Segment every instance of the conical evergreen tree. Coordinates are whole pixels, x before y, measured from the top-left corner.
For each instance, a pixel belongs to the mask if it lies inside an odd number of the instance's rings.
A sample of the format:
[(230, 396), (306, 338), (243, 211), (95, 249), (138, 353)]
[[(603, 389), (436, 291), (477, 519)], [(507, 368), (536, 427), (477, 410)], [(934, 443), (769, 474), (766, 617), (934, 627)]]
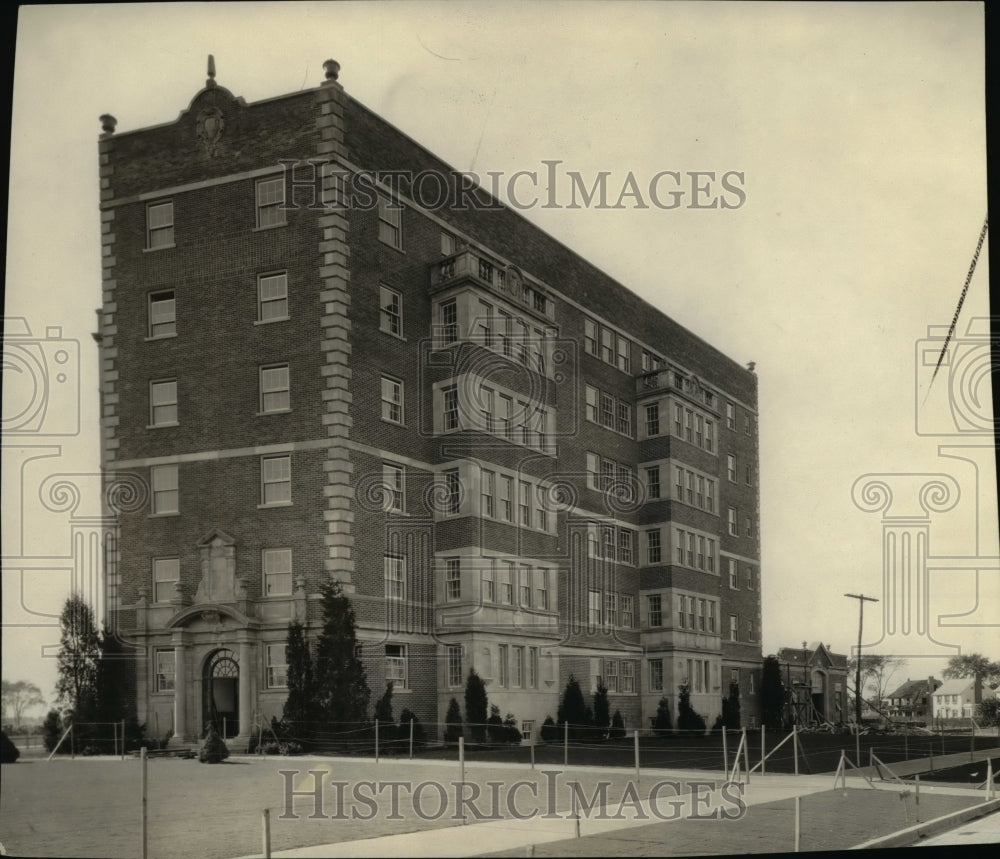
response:
[(367, 721), (370, 695), (364, 667), (356, 654), (357, 639), (355, 613), (339, 582), (331, 580), (322, 587), (323, 627), (317, 643), (314, 667), (317, 709), (317, 715), (323, 721), (349, 729)]
[(316, 691), (311, 654), (303, 625), (297, 622), (291, 622), (288, 629), (286, 660), (286, 681), (288, 693), (283, 709), (283, 718), (292, 734), (300, 738), (306, 737), (313, 727), (311, 723), (316, 720)]

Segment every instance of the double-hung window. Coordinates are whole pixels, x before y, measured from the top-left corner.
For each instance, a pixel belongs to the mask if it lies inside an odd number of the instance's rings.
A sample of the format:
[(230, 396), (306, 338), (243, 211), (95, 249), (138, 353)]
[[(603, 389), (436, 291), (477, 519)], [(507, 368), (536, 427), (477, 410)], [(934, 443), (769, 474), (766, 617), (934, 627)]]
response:
[(262, 504), (267, 505), (289, 503), (291, 499), (291, 457), (287, 455), (262, 457), (261, 464)]
[(177, 397), (177, 380), (158, 380), (150, 382), (150, 420), (151, 426), (172, 426), (177, 424), (178, 420)]
[(384, 285), (380, 285), (380, 330), (401, 337), (402, 335), (402, 299), (400, 293)]
[(284, 412), (290, 409), (290, 391), (289, 368), (287, 364), (279, 365), (265, 366), (260, 368), (260, 409), (262, 413)]
[(495, 492), (496, 476), (495, 472), (488, 470), (483, 470), (481, 478), (481, 515), (490, 518), (494, 518), (496, 513), (495, 506)]
[(155, 651), (156, 691), (161, 692), (173, 691), (175, 687), (175, 651), (172, 649), (162, 649)]
[(403, 382), (386, 376), (381, 376), (381, 419), (398, 424), (403, 424)]
[(662, 560), (661, 534), (658, 528), (656, 529), (647, 530), (646, 534), (647, 540), (647, 564), (660, 564)]
[(457, 303), (455, 299), (451, 299), (442, 303), (440, 307), (441, 311), (441, 337), (443, 345), (448, 345), (457, 342), (458, 338), (457, 309)]
[(647, 437), (651, 437), (659, 435), (660, 430), (659, 425), (659, 405), (655, 403), (645, 405), (645, 432)]
[(383, 501), (384, 509), (388, 512), (404, 513), (404, 470), (402, 466), (390, 463), (383, 463), (383, 491), (385, 495)]
[(446, 560), (446, 596), (448, 601), (455, 601), (461, 599), (461, 562), (459, 558), (450, 558)]
[(179, 506), (178, 465), (173, 465), (151, 466), (152, 502), (152, 513), (159, 514), (178, 513)]
[(396, 249), (402, 249), (402, 217), (403, 209), (402, 205), (379, 193), (378, 200), (379, 236), (380, 241)]
[(443, 422), (445, 431), (450, 431), (458, 429), (460, 425), (459, 416), (458, 391), (456, 386), (452, 385), (444, 389), (443, 394)]
[(262, 561), (264, 580), (264, 595), (269, 596), (286, 596), (292, 594), (292, 550), (285, 548), (277, 549), (264, 549), (262, 553)]
[(662, 597), (658, 594), (654, 594), (647, 597), (648, 619), (649, 627), (654, 628), (662, 626)]
[(149, 338), (167, 337), (176, 334), (176, 304), (174, 290), (152, 293), (148, 301), (148, 334)]
[(147, 249), (153, 249), (165, 247), (170, 247), (174, 245), (174, 232), (173, 201), (167, 201), (158, 203), (149, 204), (146, 209), (147, 219)]
[(388, 552), (384, 557), (384, 569), (385, 595), (387, 599), (395, 601), (406, 601), (405, 559), (403, 555)]
[(287, 273), (282, 272), (258, 276), (258, 305), (257, 320), (262, 323), (287, 319), (289, 315), (287, 285)]
[(284, 205), (285, 201), (285, 187), (284, 176), (275, 178), (261, 179), (256, 184), (257, 228), (264, 228), (286, 224)]
[(283, 688), (287, 686), (287, 645), (284, 643), (266, 644), (266, 682), (267, 688)]
[(154, 601), (158, 603), (168, 602), (174, 597), (176, 584), (180, 579), (179, 558), (158, 558), (153, 560), (154, 596)]
[(445, 494), (444, 498), (445, 506), (444, 512), (448, 515), (455, 515), (460, 512), (461, 500), (461, 484), (459, 472), (456, 468), (444, 472), (444, 480)]
[(407, 656), (406, 645), (396, 644), (385, 644), (385, 658), (386, 680), (392, 682), (395, 689), (406, 689), (408, 680), (407, 675)]

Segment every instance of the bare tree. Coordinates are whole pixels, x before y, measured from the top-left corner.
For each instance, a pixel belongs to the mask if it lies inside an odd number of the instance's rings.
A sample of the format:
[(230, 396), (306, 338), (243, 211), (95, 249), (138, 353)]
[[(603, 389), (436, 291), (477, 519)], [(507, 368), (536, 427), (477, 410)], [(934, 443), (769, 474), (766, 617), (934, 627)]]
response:
[(45, 703), (40, 690), (36, 685), (27, 681), (12, 681), (3, 680), (0, 695), (2, 703), (3, 720), (5, 724), (9, 714), (13, 721), (14, 727), (19, 729), (25, 711), (31, 708)]
[[(888, 693), (893, 676), (904, 664), (903, 660), (896, 657), (872, 654), (861, 656), (862, 698), (881, 713), (882, 704)], [(856, 660), (852, 658), (849, 662), (849, 671), (853, 673), (857, 664)]]

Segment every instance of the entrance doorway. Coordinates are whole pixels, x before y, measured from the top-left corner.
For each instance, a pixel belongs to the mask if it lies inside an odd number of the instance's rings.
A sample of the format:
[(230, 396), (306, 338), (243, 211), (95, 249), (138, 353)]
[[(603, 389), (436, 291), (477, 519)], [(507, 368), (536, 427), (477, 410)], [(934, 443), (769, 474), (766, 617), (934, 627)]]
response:
[(239, 732), (239, 666), (236, 655), (228, 649), (222, 649), (212, 654), (206, 662), (203, 678), (203, 719), (205, 730), (211, 723), (223, 739), (237, 736)]

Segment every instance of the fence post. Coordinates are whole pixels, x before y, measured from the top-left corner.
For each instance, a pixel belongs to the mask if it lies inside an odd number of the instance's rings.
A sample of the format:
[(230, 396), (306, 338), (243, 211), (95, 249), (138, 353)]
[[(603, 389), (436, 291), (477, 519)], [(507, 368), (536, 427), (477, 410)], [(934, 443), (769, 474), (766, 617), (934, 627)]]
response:
[(765, 730), (765, 726), (762, 720), (761, 725), (761, 774), (764, 775), (766, 771), (766, 753)]
[(142, 745), (140, 754), (141, 758), (141, 846), (140, 859), (147, 859), (148, 851), (147, 810), (147, 749)]
[(974, 761), (975, 745), (975, 729), (976, 727), (974, 719), (970, 718), (971, 727), (970, 744), (970, 763)]
[(638, 730), (634, 729), (634, 756), (636, 781), (638, 785), (640, 778), (640, 769), (639, 746), (639, 739)]
[(728, 760), (727, 728), (725, 725), (724, 725), (722, 729), (722, 739), (724, 762), (724, 773), (728, 775), (729, 771)]
[(222, 738), (225, 740), (228, 736), (227, 717), (223, 716), (223, 727)]
[(930, 760), (930, 772), (934, 772), (934, 756), (933, 739), (933, 735), (930, 740), (930, 752), (929, 756)]
[(124, 762), (126, 754), (125, 731), (125, 721), (123, 718), (121, 721), (121, 758)]
[(904, 734), (904, 759), (908, 761), (908, 734)]
[(915, 775), (915, 794), (916, 816), (916, 822), (920, 824), (920, 776), (919, 773)]
[(533, 740), (530, 744), (530, 755), (531, 769), (534, 770), (535, 766), (535, 743)]
[(874, 756), (873, 749), (870, 745), (869, 752), (869, 765), (867, 766), (872, 767), (874, 764)]
[(564, 766), (568, 766), (568, 741), (569, 725), (568, 720), (564, 724)]
[(409, 726), (409, 759), (412, 760), (413, 758), (414, 732), (414, 721), (412, 717)]
[(794, 774), (798, 776), (799, 772), (798, 747), (797, 726), (793, 725), (792, 737), (793, 743), (794, 769)]
[(748, 750), (748, 744), (746, 728), (742, 728), (742, 734), (741, 741), (743, 746), (744, 758), (744, 767), (746, 771), (746, 780), (748, 784), (750, 780), (749, 753)]
[(575, 838), (581, 838), (580, 827), (580, 821), (577, 803), (577, 795), (575, 790), (571, 794), (572, 806), (572, 814), (575, 824)]
[(118, 723), (112, 723), (113, 727), (113, 753), (116, 757), (118, 753)]
[(72, 760), (75, 760), (75, 722), (72, 722), (70, 728), (71, 757)]
[(262, 834), (263, 842), (263, 853), (264, 859), (270, 859), (271, 855), (270, 830), (270, 821), (269, 808), (264, 808), (262, 812), (262, 824), (263, 830)]
[(987, 780), (985, 801), (989, 802), (992, 798), (993, 788), (993, 779), (992, 760), (991, 758), (987, 760)]
[[(465, 761), (464, 736), (459, 736), (459, 754), (460, 776), (460, 797), (464, 800), (465, 770)], [(464, 826), (467, 822), (465, 815), (464, 801), (462, 806), (462, 823)]]
[(375, 722), (375, 763), (377, 764), (379, 761), (379, 721), (376, 717)]
[(860, 768), (860, 725), (857, 723), (855, 723), (856, 745), (856, 756), (855, 760), (856, 766)]
[(794, 852), (800, 852), (800, 841), (801, 823), (800, 819), (801, 813), (801, 797), (797, 795), (794, 799), (795, 814), (794, 815)]

